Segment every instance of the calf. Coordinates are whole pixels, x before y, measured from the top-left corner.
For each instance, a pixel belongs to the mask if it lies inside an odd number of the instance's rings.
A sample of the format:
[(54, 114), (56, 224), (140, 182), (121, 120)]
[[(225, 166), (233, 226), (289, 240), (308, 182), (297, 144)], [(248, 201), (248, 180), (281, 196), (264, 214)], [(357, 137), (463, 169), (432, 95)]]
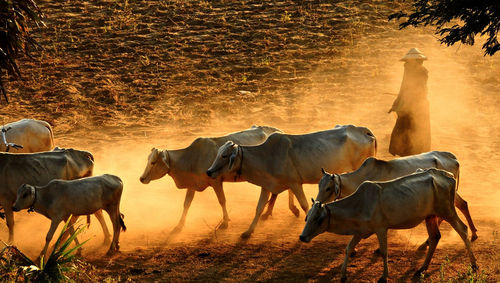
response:
[[(109, 214), (113, 227), (113, 239), (107, 254), (110, 255), (119, 250), (118, 242), (120, 233), (120, 226), (125, 231), (126, 229), (119, 208), (123, 188), (123, 184), (120, 178), (114, 175), (104, 174), (104, 175), (73, 180), (69, 181), (65, 180), (54, 180), (50, 182), (45, 186), (38, 187), (26, 184), (22, 185), (18, 190), (16, 201), (12, 209), (16, 211), (29, 208), (51, 219), (51, 225), (46, 237), (46, 243), (40, 255), (45, 255), (46, 251), (56, 229), (61, 221), (65, 221), (71, 216), (69, 228), (70, 235), (74, 233), (73, 225), (79, 216), (92, 214), (100, 210), (104, 210)], [(78, 241), (75, 237), (75, 242), (78, 246)]]
[(456, 182), (451, 173), (443, 170), (432, 168), (387, 182), (375, 182), (367, 181), (361, 184), (353, 194), (343, 199), (322, 205), (320, 201), (313, 202), (313, 206), (306, 217), (306, 224), (299, 240), (309, 242), (316, 236), (324, 232), (329, 232), (344, 235), (354, 235), (347, 246), (345, 256), (341, 271), (341, 280), (346, 281), (346, 270), (349, 257), (352, 251), (360, 240), (367, 238), (373, 234), (377, 235), (384, 265), (384, 273), (378, 282), (386, 282), (388, 275), (387, 252), (387, 229), (408, 229), (414, 227), (425, 220), (429, 237), (429, 247), (423, 266), (416, 272), (417, 276), (428, 267), (438, 242), (441, 237), (438, 224), (438, 217), (447, 221), (460, 236), (465, 244), (473, 268), (477, 269), (476, 260), (471, 249), (471, 244), (467, 237), (467, 227), (460, 219), (456, 213), (454, 203)]

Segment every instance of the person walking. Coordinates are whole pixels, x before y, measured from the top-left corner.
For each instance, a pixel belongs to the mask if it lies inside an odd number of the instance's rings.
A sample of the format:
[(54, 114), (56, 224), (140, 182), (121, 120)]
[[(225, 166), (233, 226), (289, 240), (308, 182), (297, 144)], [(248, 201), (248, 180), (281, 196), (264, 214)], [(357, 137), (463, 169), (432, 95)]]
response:
[(423, 65), (423, 61), (428, 59), (425, 55), (416, 48), (413, 48), (400, 60), (405, 62), (403, 79), (399, 93), (388, 113), (396, 112), (397, 116), (397, 120), (392, 132), (390, 141), (389, 152), (393, 155), (405, 156), (430, 151), (431, 140), (430, 131), (430, 123), (429, 102), (427, 98), (427, 89), (428, 71)]

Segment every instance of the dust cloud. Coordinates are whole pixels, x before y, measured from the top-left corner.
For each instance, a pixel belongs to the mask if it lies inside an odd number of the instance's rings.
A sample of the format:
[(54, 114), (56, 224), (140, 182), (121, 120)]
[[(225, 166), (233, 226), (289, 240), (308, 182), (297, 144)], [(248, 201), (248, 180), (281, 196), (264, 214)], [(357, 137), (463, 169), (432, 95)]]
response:
[[(139, 182), (151, 148), (174, 149), (186, 147), (198, 136), (216, 136), (247, 128), (254, 124), (274, 126), (288, 133), (298, 134), (331, 128), (337, 124), (354, 124), (369, 127), (378, 139), (378, 157), (389, 159), (388, 146), (391, 131), (396, 119), (395, 114), (386, 114), (399, 89), (403, 73), (403, 64), (398, 60), (412, 47), (417, 47), (430, 59), (423, 63), (429, 71), (428, 91), (431, 108), (432, 149), (450, 151), (457, 155), (461, 164), (459, 193), (469, 204), (472, 217), (476, 222), (480, 239), (499, 227), (500, 189), (500, 177), (497, 173), (500, 166), (499, 114), (498, 80), (493, 79), (499, 74), (499, 58), (481, 57), (480, 47), (442, 47), (431, 36), (411, 35), (411, 29), (394, 36), (402, 35), (397, 40), (383, 41), (367, 37), (361, 39), (332, 64), (341, 64), (344, 72), (332, 72), (327, 69), (315, 69), (313, 87), (300, 87), (288, 94), (268, 93), (272, 99), (261, 105), (254, 104), (235, 106), (230, 115), (223, 109), (209, 108), (212, 118), (210, 123), (202, 125), (192, 116), (192, 122), (181, 125), (171, 124), (166, 120), (163, 127), (132, 129), (120, 135), (106, 133), (106, 129), (94, 129), (92, 137), (74, 138), (55, 137), (60, 146), (92, 150), (95, 157), (95, 175), (106, 173), (118, 175), (123, 179), (124, 185), (121, 207), (128, 230), (121, 234), (121, 247), (125, 250), (158, 246), (179, 245), (208, 238), (236, 242), (240, 233), (246, 230), (254, 215), (260, 189), (248, 183), (225, 183), (225, 192), (231, 220), (227, 231), (215, 232), (215, 228), (222, 218), (222, 210), (211, 187), (194, 196), (183, 233), (167, 242), (170, 230), (174, 228), (182, 213), (185, 190), (177, 189), (169, 175), (146, 185)], [(295, 242), (302, 228), (304, 213), (297, 219), (289, 212), (286, 194), (280, 194), (272, 218), (260, 223), (250, 241), (265, 241), (269, 240)], [(16, 215), (16, 243), (32, 255), (37, 254), (42, 248), (49, 221), (41, 216), (23, 212)], [(92, 218), (91, 228), (80, 237), (93, 239), (86, 247), (87, 252), (106, 248), (99, 248), (103, 234), (96, 219)], [(420, 226), (410, 231), (393, 232), (412, 245), (420, 244), (426, 237), (425, 227)], [(453, 243), (460, 240), (447, 224), (443, 224), (443, 242)], [(307, 198), (316, 197), (317, 185), (304, 185)], [(6, 239), (6, 230), (4, 225), (0, 230), (0, 238)]]

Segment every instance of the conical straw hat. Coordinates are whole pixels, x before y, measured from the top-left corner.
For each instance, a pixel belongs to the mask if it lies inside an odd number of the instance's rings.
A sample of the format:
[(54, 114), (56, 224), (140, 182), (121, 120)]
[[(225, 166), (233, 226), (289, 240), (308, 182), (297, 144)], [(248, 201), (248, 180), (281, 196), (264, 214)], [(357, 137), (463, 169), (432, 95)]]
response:
[(406, 61), (410, 59), (416, 59), (427, 60), (427, 57), (421, 52), (416, 48), (411, 48), (407, 54), (399, 60), (402, 61)]

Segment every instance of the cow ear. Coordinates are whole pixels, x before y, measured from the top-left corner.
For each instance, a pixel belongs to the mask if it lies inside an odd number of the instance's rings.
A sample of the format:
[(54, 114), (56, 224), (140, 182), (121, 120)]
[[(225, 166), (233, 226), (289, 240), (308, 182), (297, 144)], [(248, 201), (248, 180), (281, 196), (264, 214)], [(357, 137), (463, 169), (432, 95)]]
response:
[(334, 190), (335, 196), (334, 200), (338, 200), (336, 199), (340, 198), (341, 194), (341, 189), (340, 182), (337, 182), (335, 179), (335, 177), (339, 178), (341, 177), (338, 177), (334, 175), (333, 174), (334, 178)]
[(237, 145), (233, 145), (233, 152), (232, 152), (230, 157), (229, 160), (229, 170), (231, 170), (234, 164), (234, 162), (236, 158), (238, 153), (238, 149)]
[(169, 159), (169, 155), (167, 150), (165, 150), (160, 152), (160, 155), (164, 163), (167, 167), (169, 170), (170, 168)]

